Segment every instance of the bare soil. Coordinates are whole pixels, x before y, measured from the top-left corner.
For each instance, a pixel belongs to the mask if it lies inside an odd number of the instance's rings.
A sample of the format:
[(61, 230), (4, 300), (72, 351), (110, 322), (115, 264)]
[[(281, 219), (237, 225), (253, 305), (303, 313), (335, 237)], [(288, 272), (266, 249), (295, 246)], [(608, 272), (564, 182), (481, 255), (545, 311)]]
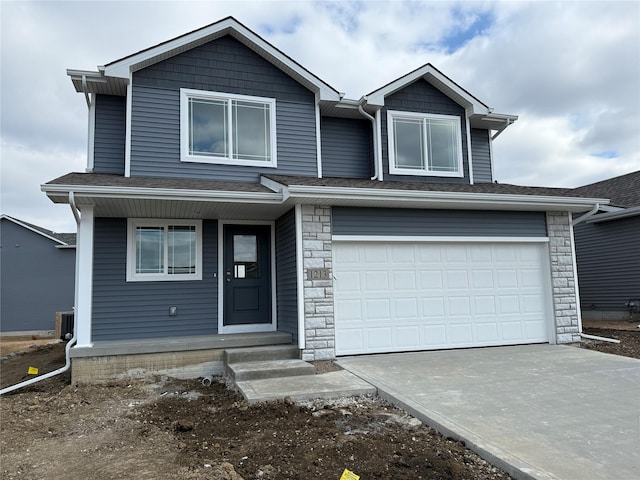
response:
[[(345, 467), (366, 479), (509, 479), (508, 475), (484, 461), (459, 442), (448, 439), (380, 399), (366, 397), (342, 399), (334, 402), (319, 401), (300, 404), (284, 401), (250, 405), (221, 381), (206, 387), (195, 381), (180, 381), (168, 378), (93, 386), (71, 386), (69, 374), (64, 374), (0, 397), (0, 470), (2, 479), (82, 478), (89, 480), (116, 479), (287, 479), (318, 478), (338, 480)], [(27, 372), (29, 366), (38, 367), (41, 374), (64, 365), (64, 343), (30, 348), (27, 352), (4, 357), (0, 364), (0, 384), (4, 387), (31, 377)], [(621, 344), (585, 340), (581, 347), (640, 359), (640, 331), (590, 328), (585, 332), (595, 335), (621, 339)], [(315, 366), (320, 373), (336, 367), (329, 362), (323, 362)]]

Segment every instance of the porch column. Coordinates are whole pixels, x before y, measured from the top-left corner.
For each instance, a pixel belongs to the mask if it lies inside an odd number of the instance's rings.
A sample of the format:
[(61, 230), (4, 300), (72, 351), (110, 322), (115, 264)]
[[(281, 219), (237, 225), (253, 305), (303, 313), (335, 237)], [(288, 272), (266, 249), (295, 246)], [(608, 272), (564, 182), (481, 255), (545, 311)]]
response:
[(555, 343), (572, 343), (580, 341), (579, 328), (578, 293), (576, 280), (575, 262), (573, 257), (571, 215), (567, 212), (546, 212), (547, 228), (549, 239), (549, 248), (552, 288), (555, 332)]
[[(335, 336), (333, 294), (332, 265), (331, 214), (331, 207), (301, 205), (301, 224), (303, 264), (303, 294), (305, 323), (304, 331), (299, 333), (306, 336), (305, 348), (302, 352), (302, 359), (310, 361), (319, 360), (329, 360), (335, 358)], [(308, 269), (322, 269), (328, 272), (328, 279), (308, 279)]]
[(91, 347), (92, 296), (93, 276), (93, 255), (94, 233), (94, 212), (92, 206), (80, 207), (81, 219), (78, 229), (76, 253), (76, 288), (75, 311), (75, 332), (77, 340), (77, 347)]

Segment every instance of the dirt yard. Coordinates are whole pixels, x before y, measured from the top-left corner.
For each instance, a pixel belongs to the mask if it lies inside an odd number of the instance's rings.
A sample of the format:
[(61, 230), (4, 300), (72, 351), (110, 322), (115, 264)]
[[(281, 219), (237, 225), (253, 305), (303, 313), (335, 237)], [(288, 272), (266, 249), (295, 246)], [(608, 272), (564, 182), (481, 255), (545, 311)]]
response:
[[(0, 398), (0, 459), (2, 479), (81, 478), (89, 480), (112, 479), (315, 479), (338, 480), (346, 467), (364, 479), (506, 479), (510, 477), (481, 459), (460, 443), (448, 439), (384, 402), (373, 398), (345, 399), (335, 402), (296, 404), (287, 401), (250, 405), (220, 382), (204, 388), (199, 382), (159, 378), (142, 382), (77, 387), (69, 384), (69, 374), (64, 374)], [(64, 343), (37, 347), (2, 360), (0, 373), (2, 387), (24, 380), (29, 366), (39, 367), (41, 374), (64, 365)], [(581, 347), (640, 358), (640, 331), (589, 329), (589, 334), (622, 339), (621, 345), (590, 340)]]

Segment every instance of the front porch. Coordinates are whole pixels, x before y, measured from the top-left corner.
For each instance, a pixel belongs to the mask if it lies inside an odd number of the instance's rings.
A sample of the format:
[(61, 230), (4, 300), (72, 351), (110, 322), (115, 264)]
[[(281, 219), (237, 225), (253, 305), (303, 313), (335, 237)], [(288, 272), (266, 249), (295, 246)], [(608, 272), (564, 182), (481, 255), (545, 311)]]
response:
[(93, 347), (76, 347), (71, 349), (72, 369), (72, 383), (101, 383), (126, 378), (142, 378), (149, 375), (167, 375), (179, 378), (195, 378), (210, 375), (220, 375), (224, 373), (223, 357), (225, 349), (235, 348), (292, 344), (292, 334), (275, 331), (270, 332), (227, 334), (165, 338), (115, 340), (94, 342)]

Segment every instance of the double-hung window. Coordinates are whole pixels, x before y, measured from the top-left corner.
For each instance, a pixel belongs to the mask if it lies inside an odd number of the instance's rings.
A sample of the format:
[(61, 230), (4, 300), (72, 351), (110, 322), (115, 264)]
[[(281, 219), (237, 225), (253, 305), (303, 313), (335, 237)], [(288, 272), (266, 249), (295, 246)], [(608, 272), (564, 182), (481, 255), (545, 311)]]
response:
[(187, 89), (180, 89), (181, 111), (181, 161), (253, 166), (276, 167), (276, 153), (275, 116), (276, 104), (275, 99), (228, 94)]
[(202, 280), (202, 250), (201, 221), (185, 220), (175, 220), (165, 221), (145, 219), (128, 219), (127, 267), (127, 281), (159, 281)]
[(391, 174), (432, 176), (455, 177), (463, 177), (460, 118), (455, 116), (393, 111), (388, 111), (387, 116), (389, 155), (389, 170)]

